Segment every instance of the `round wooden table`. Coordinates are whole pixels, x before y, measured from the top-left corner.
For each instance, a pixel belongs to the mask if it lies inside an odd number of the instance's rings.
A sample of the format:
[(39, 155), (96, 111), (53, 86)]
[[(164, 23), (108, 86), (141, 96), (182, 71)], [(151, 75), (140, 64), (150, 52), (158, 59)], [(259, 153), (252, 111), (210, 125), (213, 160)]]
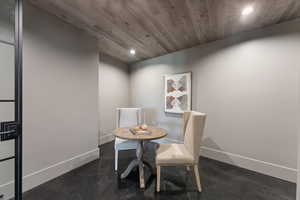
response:
[(163, 137), (167, 136), (167, 134), (165, 130), (161, 128), (157, 127), (149, 126), (147, 130), (151, 133), (147, 134), (136, 134), (131, 131), (130, 128), (119, 128), (114, 131), (114, 135), (119, 138), (129, 140), (134, 140), (138, 141), (138, 145), (136, 150), (136, 154), (137, 158), (130, 163), (125, 171), (121, 174), (121, 178), (123, 179), (127, 177), (132, 170), (137, 166), (139, 170), (139, 174), (140, 188), (145, 188), (144, 171), (144, 165), (149, 167), (152, 171), (152, 169), (151, 165), (144, 160), (143, 161), (144, 147), (144, 142), (147, 141), (163, 138)]

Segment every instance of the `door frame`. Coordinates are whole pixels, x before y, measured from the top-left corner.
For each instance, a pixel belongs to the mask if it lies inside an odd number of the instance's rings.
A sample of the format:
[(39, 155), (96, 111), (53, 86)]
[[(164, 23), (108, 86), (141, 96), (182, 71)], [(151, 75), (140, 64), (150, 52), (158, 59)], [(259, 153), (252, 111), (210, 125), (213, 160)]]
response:
[(22, 156), (22, 117), (22, 93), (23, 81), (22, 77), (23, 71), (23, 57), (22, 53), (23, 47), (23, 0), (15, 0), (15, 37), (14, 35), (15, 41), (15, 121), (17, 124), (17, 135), (15, 139), (15, 179), (14, 183), (15, 187), (15, 200), (22, 200)]

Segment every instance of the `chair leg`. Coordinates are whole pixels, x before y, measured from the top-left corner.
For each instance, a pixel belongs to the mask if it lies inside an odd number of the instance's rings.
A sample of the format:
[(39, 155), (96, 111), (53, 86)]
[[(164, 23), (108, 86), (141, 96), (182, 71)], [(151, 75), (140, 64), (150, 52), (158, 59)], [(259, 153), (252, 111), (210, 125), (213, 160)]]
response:
[(202, 190), (200, 179), (198, 167), (198, 165), (194, 165), (194, 171), (197, 185), (198, 191), (201, 192)]
[(161, 171), (161, 167), (157, 165), (156, 167), (157, 169), (157, 180), (156, 191), (159, 192), (160, 192), (160, 185)]
[(115, 171), (118, 171), (118, 151), (119, 150), (115, 149)]
[(188, 171), (192, 170), (190, 168), (190, 166), (186, 166), (187, 171)]

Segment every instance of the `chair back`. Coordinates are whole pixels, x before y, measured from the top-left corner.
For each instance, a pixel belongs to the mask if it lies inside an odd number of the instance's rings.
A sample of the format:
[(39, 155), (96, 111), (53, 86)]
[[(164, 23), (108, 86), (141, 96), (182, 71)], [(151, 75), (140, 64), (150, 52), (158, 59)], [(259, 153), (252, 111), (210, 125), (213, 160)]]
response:
[(206, 118), (206, 114), (198, 112), (192, 111), (188, 111), (190, 112), (186, 112), (183, 114), (184, 126), (184, 144), (187, 149), (193, 156), (195, 160), (195, 162), (198, 162), (199, 155), (200, 151), (201, 141), (203, 136), (203, 132), (205, 125)]
[(141, 108), (117, 108), (116, 125), (117, 128), (127, 127), (139, 125), (141, 121)]

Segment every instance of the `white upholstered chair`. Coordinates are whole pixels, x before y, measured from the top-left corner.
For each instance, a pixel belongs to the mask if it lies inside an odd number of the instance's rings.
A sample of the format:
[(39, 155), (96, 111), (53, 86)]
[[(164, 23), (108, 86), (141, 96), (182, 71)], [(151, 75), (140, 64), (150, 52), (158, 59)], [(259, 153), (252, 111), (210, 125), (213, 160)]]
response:
[(157, 150), (156, 160), (157, 176), (157, 187), (156, 189), (158, 193), (160, 190), (160, 176), (161, 166), (174, 166), (181, 165), (189, 167), (193, 167), (196, 179), (197, 186), (199, 193), (202, 190), (201, 185), (198, 168), (199, 156), (201, 141), (203, 135), (203, 131), (205, 124), (206, 118), (206, 114), (201, 113), (192, 111), (183, 113), (183, 122), (184, 144), (160, 144)]
[[(139, 125), (141, 122), (141, 108), (117, 108), (116, 121), (116, 127), (118, 128), (134, 126)], [(115, 138), (115, 171), (119, 170), (118, 169), (118, 152), (121, 150), (125, 150), (136, 149), (138, 144), (136, 141), (130, 140), (126, 140), (118, 138)]]

